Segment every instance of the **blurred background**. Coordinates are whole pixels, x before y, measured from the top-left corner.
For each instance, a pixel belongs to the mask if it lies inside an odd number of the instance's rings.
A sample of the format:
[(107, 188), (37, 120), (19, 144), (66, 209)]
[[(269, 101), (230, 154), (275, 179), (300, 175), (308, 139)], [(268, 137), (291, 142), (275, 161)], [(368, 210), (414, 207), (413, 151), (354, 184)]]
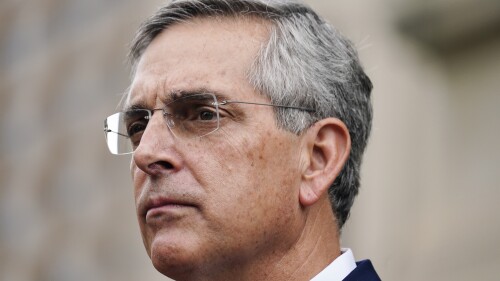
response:
[[(342, 244), (352, 248), (357, 259), (371, 258), (383, 280), (499, 280), (497, 269), (500, 264), (500, 74), (500, 0), (416, 0), (328, 1), (312, 0), (307, 2), (352, 40), (358, 47), (363, 64), (373, 82), (374, 126), (362, 173), (362, 189), (343, 234)], [(123, 92), (129, 84), (128, 66), (125, 62), (127, 46), (140, 22), (154, 11), (164, 1), (100, 0), (1, 0), (0, 5), (0, 281), (123, 280), (166, 280), (152, 267), (143, 247), (135, 216), (128, 156), (116, 157), (107, 152), (102, 129), (104, 117), (114, 112)]]

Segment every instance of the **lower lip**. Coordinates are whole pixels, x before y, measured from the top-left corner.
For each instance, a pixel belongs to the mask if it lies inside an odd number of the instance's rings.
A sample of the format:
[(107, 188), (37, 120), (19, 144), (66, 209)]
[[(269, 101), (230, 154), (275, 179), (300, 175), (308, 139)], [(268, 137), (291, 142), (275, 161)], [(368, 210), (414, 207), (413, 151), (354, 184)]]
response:
[(158, 219), (164, 220), (167, 219), (167, 220), (172, 219), (179, 217), (186, 211), (189, 209), (193, 208), (193, 206), (188, 205), (169, 204), (165, 205), (164, 205), (150, 209), (147, 212), (145, 218), (146, 218), (146, 222), (149, 222)]

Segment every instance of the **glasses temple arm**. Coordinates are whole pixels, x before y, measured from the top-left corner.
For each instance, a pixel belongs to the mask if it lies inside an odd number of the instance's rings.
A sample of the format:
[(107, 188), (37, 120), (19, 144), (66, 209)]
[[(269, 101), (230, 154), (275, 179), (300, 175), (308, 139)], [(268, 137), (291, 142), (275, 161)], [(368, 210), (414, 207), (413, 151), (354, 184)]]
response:
[(302, 110), (310, 112), (314, 112), (315, 110), (308, 108), (303, 107), (299, 107), (283, 105), (279, 105), (262, 103), (247, 102), (239, 101), (234, 101), (226, 100), (218, 103), (218, 105), (224, 105), (232, 103), (238, 103), (245, 104), (260, 105), (274, 107), (287, 108), (291, 109), (295, 109)]
[(127, 138), (129, 138), (129, 136), (124, 134), (122, 134), (118, 132), (113, 131), (109, 129), (106, 129), (105, 127), (104, 132), (107, 133), (111, 132)]

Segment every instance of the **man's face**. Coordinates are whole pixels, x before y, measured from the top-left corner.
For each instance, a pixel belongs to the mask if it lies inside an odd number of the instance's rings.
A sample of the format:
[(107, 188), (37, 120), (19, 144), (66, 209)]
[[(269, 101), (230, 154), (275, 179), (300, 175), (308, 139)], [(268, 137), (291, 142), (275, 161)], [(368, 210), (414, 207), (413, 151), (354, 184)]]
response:
[[(272, 107), (243, 104), (229, 104), (221, 107), (224, 116), (219, 130), (202, 138), (182, 139), (172, 135), (160, 111), (155, 112), (133, 156), (131, 166), (138, 219), (146, 249), (157, 269), (168, 276), (180, 276), (193, 270), (206, 270), (208, 275), (211, 268), (240, 267), (252, 262), (263, 262), (272, 255), (279, 255), (301, 236), (297, 232), (303, 222), (298, 197), (298, 189), (300, 182), (300, 148), (302, 144), (300, 137), (277, 128)], [(247, 73), (257, 54), (260, 46), (267, 40), (268, 32), (264, 24), (248, 20), (225, 19), (221, 20), (199, 19), (170, 27), (154, 39), (141, 58), (131, 88), (128, 105), (139, 105), (151, 109), (164, 107), (173, 92), (209, 92), (221, 94), (230, 100), (269, 103), (268, 99), (257, 93), (248, 82)]]

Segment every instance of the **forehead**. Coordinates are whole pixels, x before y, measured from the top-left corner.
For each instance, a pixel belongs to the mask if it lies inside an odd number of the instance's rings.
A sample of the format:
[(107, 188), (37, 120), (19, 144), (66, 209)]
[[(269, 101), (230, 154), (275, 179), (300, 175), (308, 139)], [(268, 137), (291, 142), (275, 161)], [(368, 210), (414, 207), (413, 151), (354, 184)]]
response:
[(259, 97), (248, 80), (248, 73), (263, 44), (267, 42), (269, 35), (269, 24), (250, 18), (199, 18), (186, 22), (174, 24), (158, 35), (147, 48), (139, 61), (126, 104), (142, 103), (151, 106), (157, 106), (159, 102), (169, 98), (172, 92), (205, 90), (220, 93), (233, 99), (240, 98), (255, 98)]

